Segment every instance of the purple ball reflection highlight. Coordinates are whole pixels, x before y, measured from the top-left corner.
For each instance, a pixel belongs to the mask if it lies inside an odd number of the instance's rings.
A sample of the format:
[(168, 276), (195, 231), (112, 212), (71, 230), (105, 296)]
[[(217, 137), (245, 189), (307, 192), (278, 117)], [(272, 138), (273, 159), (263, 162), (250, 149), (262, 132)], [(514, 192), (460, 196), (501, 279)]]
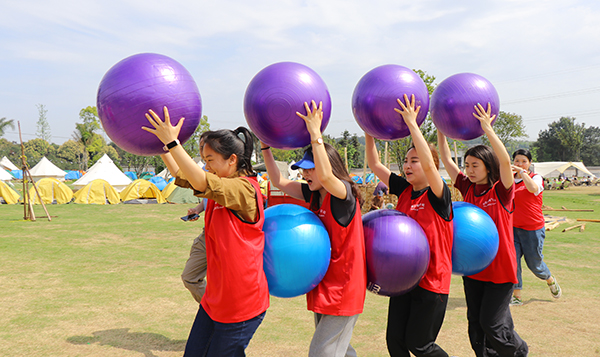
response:
[(109, 69), (100, 82), (97, 95), (97, 103), (98, 115), (105, 131), (109, 137), (117, 146), (130, 153), (137, 155), (150, 156), (162, 154), (164, 145), (154, 134), (141, 130), (142, 126), (153, 128), (144, 115), (151, 109), (164, 119), (163, 114), (163, 106), (168, 108), (173, 126), (184, 116), (185, 120), (178, 138), (182, 143), (188, 140), (196, 129), (200, 121), (202, 110), (201, 97), (196, 84), (190, 73), (178, 62), (166, 56), (152, 53), (142, 53), (125, 58)]
[(322, 133), (327, 126), (331, 112), (331, 100), (329, 92), (325, 83), (315, 71), (304, 65), (292, 62), (281, 62), (267, 66), (254, 76), (246, 90), (244, 100), (244, 114), (249, 127), (260, 140), (270, 146), (281, 149), (292, 149), (304, 147), (310, 144), (310, 137), (303, 119), (297, 116), (296, 112), (306, 115), (305, 102), (310, 103), (313, 99), (317, 105), (322, 101), (323, 109), (323, 118), (321, 126)]
[(410, 132), (403, 119), (393, 108), (401, 108), (397, 102), (397, 98), (404, 102), (404, 93), (410, 98), (411, 94), (415, 96), (415, 106), (421, 106), (417, 121), (420, 127), (427, 115), (429, 107), (429, 95), (427, 87), (421, 78), (411, 69), (398, 65), (383, 65), (368, 72), (360, 79), (353, 92), (352, 105), (354, 116), (361, 129), (375, 138), (383, 140), (395, 140), (409, 136)]
[(454, 139), (464, 141), (471, 140), (479, 137), (484, 134), (479, 120), (472, 115), (476, 112), (474, 107), (479, 103), (487, 110), (487, 104), (491, 103), (491, 114), (497, 116), (499, 112), (499, 97), (497, 92), (491, 82), (479, 75), (471, 73), (460, 73), (447, 78), (438, 85), (434, 91), (431, 98), (431, 114), (432, 120), (438, 130), (448, 137)]
[(396, 210), (384, 209), (369, 212), (363, 216), (367, 268), (368, 290), (378, 295), (393, 296), (401, 295), (411, 290), (417, 286), (428, 268), (430, 256), (430, 248), (424, 231), (415, 220)]

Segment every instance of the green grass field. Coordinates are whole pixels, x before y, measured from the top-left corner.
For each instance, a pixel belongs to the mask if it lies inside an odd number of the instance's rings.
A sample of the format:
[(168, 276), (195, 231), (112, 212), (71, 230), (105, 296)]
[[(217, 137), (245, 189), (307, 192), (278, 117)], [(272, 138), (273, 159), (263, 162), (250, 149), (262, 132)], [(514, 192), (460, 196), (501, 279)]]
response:
[[(180, 356), (198, 306), (181, 283), (180, 277), (192, 240), (201, 231), (202, 223), (183, 222), (178, 218), (186, 213), (188, 205), (124, 205), (102, 206), (69, 204), (47, 206), (53, 221), (38, 217), (37, 222), (23, 221), (23, 205), (0, 205), (0, 356)], [(600, 223), (587, 223), (585, 231), (573, 230), (563, 233), (562, 229), (577, 224), (576, 218), (600, 219), (600, 187), (585, 188), (573, 187), (566, 190), (544, 192), (545, 204), (555, 208), (594, 209), (594, 212), (547, 212), (569, 220), (547, 234), (544, 252), (546, 262), (563, 287), (563, 298), (553, 300), (544, 282), (534, 277), (528, 270), (524, 271), (524, 305), (511, 308), (517, 332), (530, 344), (530, 356), (600, 356)], [(312, 313), (306, 310), (306, 298), (282, 299), (272, 297), (270, 309), (247, 350), (248, 356), (306, 356), (313, 331)], [(387, 298), (367, 293), (365, 309), (355, 328), (352, 343), (360, 356), (388, 356), (384, 339), (387, 311)], [(473, 356), (467, 336), (466, 309), (461, 279), (453, 276), (447, 315), (437, 342), (452, 355)], [(36, 205), (36, 216), (44, 215), (42, 208)]]

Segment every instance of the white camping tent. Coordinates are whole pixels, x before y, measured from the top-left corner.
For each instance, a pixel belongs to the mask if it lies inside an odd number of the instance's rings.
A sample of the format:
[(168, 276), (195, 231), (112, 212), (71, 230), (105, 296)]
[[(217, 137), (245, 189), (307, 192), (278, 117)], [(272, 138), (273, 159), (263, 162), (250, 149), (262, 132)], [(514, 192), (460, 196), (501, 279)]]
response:
[(13, 170), (19, 170), (19, 168), (12, 163), (5, 155), (0, 161), (0, 168), (4, 168), (4, 169), (12, 171)]
[[(533, 163), (533, 171), (538, 174), (544, 177), (550, 177), (557, 176), (561, 173), (564, 173), (564, 171), (571, 167), (573, 167), (593, 177), (596, 177), (585, 166), (582, 162), (544, 162), (540, 163)], [(553, 174), (554, 170), (557, 173)]]
[(105, 153), (82, 177), (73, 183), (73, 187), (76, 189), (80, 189), (95, 179), (102, 179), (106, 181), (119, 192), (120, 192), (132, 182), (130, 178), (125, 175), (113, 162)]
[(5, 170), (1, 168), (0, 169), (0, 181), (8, 181), (14, 178), (13, 177), (13, 176)]
[(65, 171), (59, 168), (51, 162), (44, 156), (34, 167), (29, 170), (30, 173), (34, 181), (38, 181), (43, 178), (55, 178), (61, 181), (64, 181), (66, 173)]

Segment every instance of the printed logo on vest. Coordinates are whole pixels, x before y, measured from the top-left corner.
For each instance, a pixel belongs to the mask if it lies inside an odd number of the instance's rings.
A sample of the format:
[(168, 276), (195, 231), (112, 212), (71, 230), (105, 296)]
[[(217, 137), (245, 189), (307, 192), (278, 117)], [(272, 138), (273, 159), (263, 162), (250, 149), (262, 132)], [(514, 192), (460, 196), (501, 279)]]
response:
[(482, 205), (485, 209), (485, 207), (495, 206), (497, 204), (497, 200), (496, 199), (492, 197), (482, 203)]
[(422, 209), (425, 209), (425, 204), (423, 203), (417, 203), (412, 205), (411, 204), (410, 210), (413, 211), (418, 211)]

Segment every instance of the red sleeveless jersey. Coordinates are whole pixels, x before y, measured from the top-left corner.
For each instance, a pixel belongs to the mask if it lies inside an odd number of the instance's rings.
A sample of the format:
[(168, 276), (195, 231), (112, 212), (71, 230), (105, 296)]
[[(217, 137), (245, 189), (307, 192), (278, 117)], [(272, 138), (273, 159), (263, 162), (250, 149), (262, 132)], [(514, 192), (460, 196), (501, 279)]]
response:
[(444, 294), (449, 294), (451, 280), (452, 268), (453, 225), (452, 220), (447, 221), (443, 218), (435, 211), (430, 202), (428, 196), (428, 190), (415, 199), (411, 198), (412, 190), (412, 186), (408, 186), (398, 198), (398, 203), (396, 209), (417, 221), (426, 234), (430, 249), (430, 261), (426, 272), (418, 286), (435, 293)]
[[(536, 196), (528, 190), (523, 181), (518, 182), (520, 183), (515, 183), (515, 199), (514, 222), (513, 221), (514, 227), (532, 231), (544, 228), (545, 224), (544, 216), (542, 211), (543, 197), (543, 191)], [(530, 173), (530, 177), (535, 177), (536, 173)]]
[(205, 217), (205, 228), (207, 263), (207, 279), (208, 283), (201, 304), (211, 319), (223, 323), (235, 323), (248, 320), (266, 311), (269, 306), (269, 296), (268, 285), (263, 268), (264, 234), (262, 230), (264, 219), (263, 199), (257, 182), (249, 178), (241, 178), (249, 181), (255, 189), (258, 208), (258, 222), (244, 222), (230, 210), (212, 200), (208, 201)]
[(331, 258), (329, 267), (323, 279), (314, 289), (307, 293), (307, 302), (308, 310), (323, 314), (341, 316), (351, 316), (362, 313), (365, 299), (367, 281), (364, 234), (359, 203), (356, 199), (356, 208), (354, 216), (347, 227), (340, 226), (336, 221), (331, 212), (331, 194), (327, 193), (319, 210), (315, 212), (325, 226), (331, 240)]
[[(516, 253), (514, 244), (513, 225), (514, 196), (511, 192), (509, 202), (501, 202), (497, 193), (498, 189), (503, 190), (502, 184), (499, 180), (489, 189), (479, 196), (475, 196), (475, 184), (471, 183), (464, 174), (459, 174), (455, 186), (461, 191), (465, 202), (471, 203), (484, 210), (492, 219), (496, 225), (499, 236), (499, 246), (497, 254), (495, 258), (489, 266), (481, 272), (468, 277), (476, 280), (492, 282), (497, 284), (508, 283), (517, 283), (516, 270)], [(505, 206), (512, 207), (510, 212)]]

